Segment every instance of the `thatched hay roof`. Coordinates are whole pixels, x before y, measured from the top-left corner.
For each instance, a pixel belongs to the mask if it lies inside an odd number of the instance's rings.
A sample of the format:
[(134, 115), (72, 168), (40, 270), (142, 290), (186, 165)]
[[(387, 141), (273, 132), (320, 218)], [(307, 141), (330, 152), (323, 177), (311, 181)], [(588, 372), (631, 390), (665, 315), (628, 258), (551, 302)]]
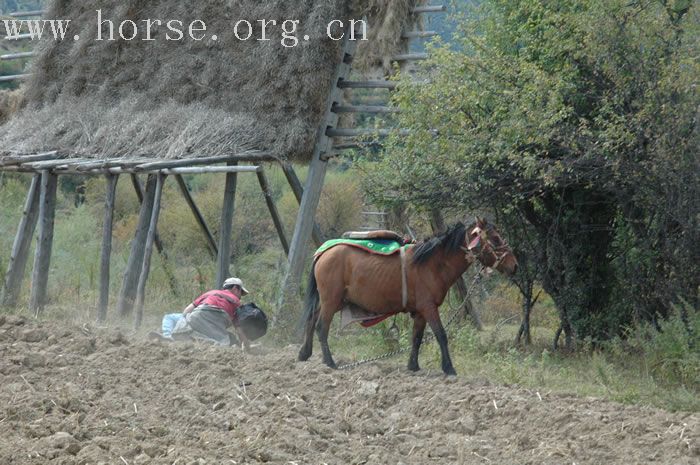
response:
[[(84, 0), (80, 2), (52, 0), (47, 18), (71, 19), (70, 37), (77, 33), (82, 40), (43, 41), (24, 90), (26, 107), (0, 130), (0, 150), (31, 152), (57, 149), (81, 156), (156, 156), (166, 158), (183, 158), (234, 153), (249, 149), (270, 150), (281, 156), (305, 161), (310, 157), (333, 73), (340, 58), (340, 43), (326, 37), (326, 24), (337, 19), (345, 21), (369, 14), (372, 43), (361, 47), (360, 63), (368, 68), (382, 62), (385, 57), (397, 52), (401, 30), (411, 18), (410, 9), (422, 0)], [(153, 32), (154, 41), (133, 40), (97, 41), (97, 8), (117, 26), (124, 20), (140, 21), (146, 19), (178, 19), (187, 24), (194, 20), (204, 20), (208, 32), (217, 34), (218, 40), (172, 42), (164, 40), (165, 26)], [(300, 19), (298, 47), (286, 48), (280, 44), (281, 31), (270, 26), (267, 41), (240, 41), (234, 36), (233, 25), (242, 18), (255, 25), (254, 37), (261, 37), (260, 19), (275, 20), (280, 24), (287, 19)]]

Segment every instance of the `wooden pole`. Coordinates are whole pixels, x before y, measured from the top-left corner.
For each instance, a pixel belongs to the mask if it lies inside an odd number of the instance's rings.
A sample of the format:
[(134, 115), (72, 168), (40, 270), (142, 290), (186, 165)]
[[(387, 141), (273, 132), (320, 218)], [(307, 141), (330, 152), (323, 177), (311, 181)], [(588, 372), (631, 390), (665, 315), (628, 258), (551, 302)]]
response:
[(207, 241), (207, 245), (211, 255), (214, 260), (217, 256), (218, 250), (216, 242), (213, 235), (204, 218), (201, 212), (197, 206), (182, 176), (178, 174), (175, 178), (181, 192), (193, 214), (196, 220), (198, 225), (204, 234)]
[(301, 279), (305, 263), (309, 255), (309, 244), (312, 233), (316, 210), (318, 206), (327, 168), (327, 155), (332, 151), (332, 138), (328, 135), (330, 130), (334, 129), (338, 123), (338, 115), (331, 110), (336, 105), (341, 105), (343, 101), (343, 93), (338, 84), (350, 75), (352, 61), (358, 43), (350, 39), (351, 33), (347, 29), (342, 49), (342, 56), (330, 86), (330, 90), (325, 107), (325, 114), (317, 133), (316, 143), (309, 169), (290, 247), (288, 266), (282, 282), (277, 315), (273, 323), (280, 327), (281, 332), (291, 336), (290, 329), (299, 315)]
[[(300, 205), (303, 197), (303, 187), (291, 164), (285, 162), (281, 164), (284, 173), (295, 197)], [(312, 233), (312, 238), (317, 247), (319, 247), (326, 241), (317, 222), (315, 220), (314, 223)]]
[[(453, 287), (459, 299), (464, 300), (463, 309), (464, 313), (469, 315), (472, 322), (475, 328), (480, 331), (483, 330), (483, 325), (478, 311), (467, 297), (468, 289), (464, 281), (463, 277), (460, 276)], [(446, 229), (444, 218), (440, 210), (435, 209), (431, 211), (431, 224), (434, 232), (445, 231)]]
[(109, 174), (105, 176), (106, 180), (106, 193), (103, 226), (103, 231), (100, 266), (100, 285), (99, 298), (97, 310), (97, 321), (100, 323), (105, 322), (107, 313), (109, 296), (110, 271), (112, 242), (113, 224), (116, 190), (118, 179), (117, 175)]
[[(236, 188), (237, 184), (237, 173), (226, 173), (226, 180), (220, 227), (220, 232), (217, 261), (216, 286), (219, 289), (223, 284), (224, 280), (229, 277), (230, 269), (231, 243)], [(235, 166), (238, 162), (229, 162), (228, 166)]]
[(140, 328), (143, 317), (143, 311), (145, 296), (145, 289), (150, 269), (151, 258), (154, 245), (158, 219), (160, 210), (162, 192), (165, 175), (158, 173), (157, 178), (152, 211), (151, 210), (150, 222), (144, 252), (143, 262), (138, 283), (135, 304), (135, 314), (134, 325), (136, 329)]
[(2, 306), (13, 307), (16, 305), (21, 288), (27, 261), (29, 256), (30, 247), (36, 226), (39, 210), (39, 204), (41, 189), (41, 174), (36, 174), (33, 178), (26, 199), (22, 217), (15, 237), (6, 275), (2, 291)]
[(289, 245), (282, 221), (269, 189), (269, 184), (262, 168), (257, 173), (258, 180), (263, 193), (275, 227), (285, 253), (288, 257), (289, 251)]
[(117, 302), (117, 313), (120, 317), (124, 317), (132, 312), (136, 296), (138, 281), (143, 263), (143, 258), (153, 205), (157, 180), (155, 175), (149, 175), (147, 179), (146, 188), (141, 205), (140, 212), (134, 239), (132, 240), (131, 250), (124, 275), (121, 289)]
[[(159, 235), (156, 230), (155, 243), (156, 248), (162, 259), (161, 262), (171, 290), (175, 296), (179, 296), (181, 294), (174, 275), (168, 264), (168, 257)], [(132, 183), (140, 203), (143, 203), (144, 195), (143, 187), (140, 182), (137, 174), (132, 173), (131, 176)], [(151, 175), (155, 176), (155, 174), (150, 174)]]
[(42, 312), (47, 300), (47, 287), (53, 239), (57, 184), (57, 176), (49, 171), (41, 171), (41, 191), (39, 209), (39, 232), (35, 254), (30, 299), (30, 310), (37, 316)]

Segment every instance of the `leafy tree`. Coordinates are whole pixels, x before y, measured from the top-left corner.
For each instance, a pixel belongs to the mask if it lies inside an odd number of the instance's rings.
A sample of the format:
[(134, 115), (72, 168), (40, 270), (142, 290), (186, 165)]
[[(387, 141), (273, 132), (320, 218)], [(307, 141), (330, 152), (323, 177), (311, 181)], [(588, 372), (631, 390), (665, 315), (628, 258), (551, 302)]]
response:
[(700, 227), (700, 179), (697, 78), (700, 74), (698, 11), (689, 1), (567, 0), (487, 0), (461, 21), (457, 49), (438, 44), (425, 71), (431, 83), (415, 86), (406, 81), (394, 98), (402, 110), (400, 125), (413, 129), (411, 135), (390, 138), (382, 162), (366, 165), (366, 188), (376, 202), (388, 204), (407, 200), (426, 209), (440, 207), (455, 210), (492, 208), (502, 213), (507, 234), (516, 234), (515, 224), (522, 223), (535, 240), (528, 257), (544, 287), (557, 304), (569, 345), (574, 335), (599, 341), (620, 333), (621, 329), (637, 320), (655, 320), (668, 314), (671, 303), (683, 297), (697, 304)]

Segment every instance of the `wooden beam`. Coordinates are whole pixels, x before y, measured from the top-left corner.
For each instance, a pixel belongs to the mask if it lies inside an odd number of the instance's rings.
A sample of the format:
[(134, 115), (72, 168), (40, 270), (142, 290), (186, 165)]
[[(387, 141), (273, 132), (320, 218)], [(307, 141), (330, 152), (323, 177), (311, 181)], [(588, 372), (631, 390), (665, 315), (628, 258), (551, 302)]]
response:
[(16, 306), (22, 283), (26, 266), (28, 260), (31, 242), (33, 237), (37, 221), (39, 210), (39, 203), (41, 192), (41, 174), (35, 174), (30, 185), (25, 203), (22, 217), (15, 237), (2, 291), (2, 306), (11, 307)]
[(12, 17), (18, 18), (25, 17), (38, 16), (42, 16), (45, 12), (45, 10), (31, 10), (27, 11), (21, 11), (13, 12), (9, 13), (9, 16)]
[(329, 137), (350, 137), (365, 136), (386, 137), (398, 131), (400, 135), (407, 135), (411, 132), (407, 130), (380, 129), (370, 128), (328, 128), (325, 134)]
[[(286, 178), (298, 203), (301, 204), (303, 196), (303, 187), (291, 164), (286, 162), (281, 164), (282, 168)], [(320, 227), (316, 221), (314, 221), (312, 236), (313, 240), (317, 247), (319, 247), (326, 241)]]
[(27, 79), (32, 75), (30, 74), (20, 74), (16, 75), (10, 75), (0, 76), (0, 82), (8, 82)]
[[(235, 201), (235, 196), (237, 184), (237, 172), (226, 173), (226, 178), (222, 211), (219, 230), (220, 232), (217, 261), (217, 270), (215, 287), (220, 288), (225, 280), (230, 276), (231, 241)], [(237, 162), (229, 162), (229, 166), (233, 166)]]
[[(35, 172), (39, 171), (48, 170), (60, 169), (61, 167), (69, 165), (72, 161), (65, 159), (59, 159), (28, 162), (21, 163), (19, 166), (19, 171), (27, 170), (31, 172)], [(85, 159), (74, 159), (74, 162), (79, 162), (90, 161)]]
[(7, 36), (6, 35), (5, 40), (23, 40), (32, 39), (33, 35), (29, 33), (21, 33), (23, 34), (19, 34), (11, 36)]
[(277, 161), (279, 158), (268, 152), (251, 151), (239, 154), (235, 154), (222, 156), (202, 157), (185, 159), (169, 160), (164, 160), (141, 164), (135, 167), (135, 171), (155, 171), (165, 169), (213, 164), (219, 163), (236, 162), (250, 162)]
[(342, 79), (338, 80), (338, 87), (341, 89), (385, 89), (394, 90), (398, 86), (398, 82), (394, 81), (377, 80), (371, 81), (353, 81)]
[(364, 105), (337, 105), (332, 109), (336, 113), (373, 113), (377, 114), (382, 113), (398, 113), (400, 109), (393, 107), (384, 106)]
[(310, 254), (309, 245), (316, 213), (319, 202), (327, 168), (327, 160), (332, 151), (333, 140), (328, 135), (327, 128), (335, 128), (338, 123), (338, 115), (332, 112), (333, 105), (340, 105), (343, 101), (343, 91), (338, 84), (346, 79), (350, 75), (352, 62), (358, 42), (350, 39), (350, 30), (345, 35), (342, 51), (342, 58), (331, 81), (331, 88), (325, 104), (325, 113), (318, 130), (314, 149), (308, 172), (302, 200), (298, 213), (289, 253), (288, 267), (282, 282), (278, 310), (274, 323), (289, 331), (287, 336), (291, 336), (291, 328), (299, 315), (301, 282), (304, 266)]
[(407, 31), (402, 34), (402, 38), (407, 40), (414, 39), (430, 38), (439, 35), (437, 31), (421, 31), (418, 30), (414, 31)]
[(143, 259), (148, 231), (149, 228), (157, 180), (155, 175), (149, 175), (146, 184), (146, 188), (141, 205), (139, 217), (135, 234), (131, 247), (131, 251), (127, 263), (119, 296), (117, 302), (117, 313), (119, 317), (124, 317), (131, 313), (134, 307), (137, 289), (138, 281), (143, 264)]
[(106, 175), (106, 193), (104, 215), (100, 267), (100, 276), (99, 280), (100, 284), (99, 297), (97, 309), (97, 321), (102, 324), (106, 319), (108, 307), (109, 295), (110, 271), (112, 243), (114, 210), (116, 194), (116, 190), (118, 179), (118, 175)]
[(422, 6), (417, 6), (412, 9), (412, 13), (416, 14), (429, 13), (436, 13), (445, 12), (447, 9), (445, 5), (426, 5)]
[(182, 176), (178, 174), (175, 178), (181, 192), (193, 214), (196, 220), (198, 225), (204, 234), (207, 241), (208, 249), (213, 259), (216, 259), (218, 252), (216, 241), (201, 212), (197, 206)]
[(32, 51), (30, 52), (20, 52), (0, 55), (0, 60), (4, 61), (9, 60), (21, 59), (33, 57), (36, 53)]
[(43, 153), (28, 155), (15, 155), (3, 157), (0, 154), (0, 166), (5, 166), (18, 165), (23, 163), (27, 163), (46, 160), (51, 160), (65, 157), (65, 155), (61, 154), (57, 151), (52, 151)]
[[(159, 235), (156, 230), (155, 245), (159, 254), (161, 257), (161, 262), (163, 270), (167, 277), (170, 288), (174, 295), (178, 296), (180, 293), (180, 289), (173, 273), (168, 264), (168, 256), (165, 250)], [(137, 175), (132, 173), (131, 178), (139, 203), (142, 203), (144, 198), (144, 192), (143, 187), (140, 182)]]
[(143, 312), (145, 297), (145, 290), (146, 284), (150, 270), (150, 266), (154, 245), (161, 202), (163, 186), (165, 175), (158, 173), (156, 181), (156, 186), (150, 220), (144, 252), (144, 256), (141, 271), (139, 277), (135, 302), (135, 311), (134, 326), (136, 329), (140, 328), (143, 318)]
[(269, 211), (282, 246), (286, 255), (289, 256), (289, 245), (286, 233), (284, 229), (284, 226), (276, 206), (272, 197), (267, 179), (263, 169), (260, 169), (257, 173), (258, 180), (266, 202)]
[(39, 232), (35, 254), (29, 309), (37, 316), (42, 312), (47, 300), (48, 279), (53, 240), (56, 199), (57, 184), (57, 176), (49, 171), (42, 171), (41, 176), (41, 191), (39, 209)]
[(259, 166), (203, 166), (201, 167), (185, 167), (159, 170), (158, 173), (169, 175), (198, 174), (227, 173), (254, 173), (258, 172)]

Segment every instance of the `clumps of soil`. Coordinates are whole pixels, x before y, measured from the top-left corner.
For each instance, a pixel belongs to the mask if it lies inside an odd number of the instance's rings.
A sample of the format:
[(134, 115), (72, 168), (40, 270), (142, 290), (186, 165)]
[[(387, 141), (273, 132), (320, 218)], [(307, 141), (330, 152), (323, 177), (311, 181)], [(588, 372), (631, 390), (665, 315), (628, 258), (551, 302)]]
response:
[(295, 362), (296, 346), (279, 349), (258, 347), (255, 354), (245, 354), (236, 349), (189, 343), (174, 344), (155, 342), (117, 329), (41, 324), (18, 316), (0, 316), (0, 463), (29, 464), (201, 464), (240, 463), (419, 464), (509, 463), (530, 464), (632, 464), (636, 463), (691, 464), (698, 462), (698, 415), (625, 405), (591, 398), (579, 398), (473, 381), (468, 374), (452, 379), (427, 370), (414, 374), (405, 371), (404, 360), (394, 359), (348, 371), (330, 371), (316, 355), (308, 363)]

